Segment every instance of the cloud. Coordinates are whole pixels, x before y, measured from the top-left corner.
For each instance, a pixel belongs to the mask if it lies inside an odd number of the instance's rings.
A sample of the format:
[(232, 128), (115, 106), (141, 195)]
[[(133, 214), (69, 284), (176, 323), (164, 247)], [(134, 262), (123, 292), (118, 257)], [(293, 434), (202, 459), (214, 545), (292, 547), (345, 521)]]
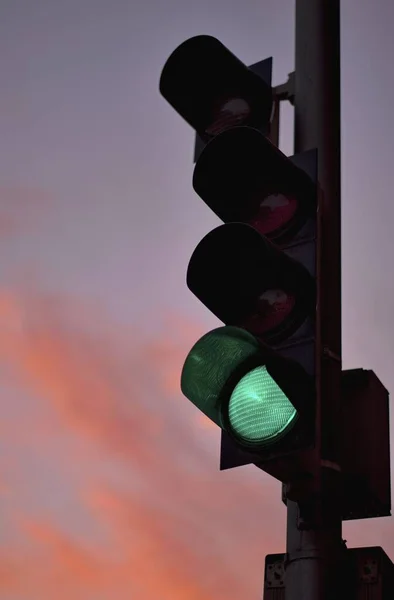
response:
[[(106, 600), (115, 597), (151, 600), (159, 595), (164, 600), (219, 600), (252, 599), (261, 593), (265, 554), (284, 551), (285, 510), (280, 501), (280, 485), (253, 467), (218, 473), (219, 433), (179, 392), (179, 374), (186, 353), (204, 328), (174, 316), (167, 317), (151, 337), (137, 328), (117, 323), (101, 308), (69, 298), (43, 293), (31, 286), (21, 292), (0, 290), (0, 374), (9, 401), (3, 407), (0, 503), (3, 522), (0, 543), (0, 590), (4, 597), (17, 600), (56, 599)], [(370, 526), (375, 539), (377, 528), (373, 521)], [(358, 524), (352, 526), (353, 546)], [(391, 529), (383, 523), (386, 537)]]
[[(1, 535), (0, 542), (0, 589), (3, 596), (14, 600), (58, 599), (107, 600), (111, 598), (151, 600), (159, 595), (162, 600), (219, 600), (252, 599), (261, 593), (265, 554), (283, 551), (285, 539), (285, 510), (280, 501), (280, 485), (253, 467), (220, 473), (218, 469), (219, 453), (219, 430), (179, 393), (179, 376), (182, 363), (193, 342), (204, 332), (202, 326), (174, 316), (167, 317), (151, 336), (136, 328), (115, 322), (100, 306), (41, 292), (33, 287), (20, 291), (0, 290), (0, 374), (9, 401), (3, 404), (0, 473)], [(353, 524), (351, 546), (356, 538), (365, 546), (368, 538), (360, 539), (369, 524), (363, 524), (362, 532)], [(379, 530), (375, 522), (370, 523), (374, 541)], [(387, 538), (391, 532), (387, 522), (381, 524)]]
[[(93, 550), (76, 542), (67, 534), (48, 522), (24, 522), (23, 527), (28, 540), (35, 549), (35, 554), (29, 556), (28, 561), (24, 561), (19, 557), (6, 561), (4, 570), (5, 578), (0, 579), (0, 589), (4, 593), (15, 592), (23, 595), (28, 588), (29, 600), (34, 600), (45, 596), (48, 600), (65, 599), (71, 594), (77, 598), (97, 598), (109, 600), (114, 595), (121, 600), (136, 596), (141, 600), (149, 600), (159, 595), (164, 600), (202, 600), (207, 597), (202, 586), (192, 579), (182, 563), (177, 561), (167, 540), (154, 522), (141, 510), (139, 514), (137, 535), (128, 522), (125, 526), (121, 556), (116, 559), (100, 556)], [(133, 524), (138, 523), (134, 518)]]
[[(107, 524), (110, 533), (105, 550), (76, 540), (75, 536), (47, 520), (36, 521), (19, 516), (19, 528), (25, 533), (25, 547), (18, 555), (5, 555), (3, 565), (4, 577), (0, 577), (0, 591), (4, 594), (14, 592), (32, 600), (45, 596), (48, 600), (65, 599), (71, 594), (77, 598), (96, 598), (108, 600), (115, 595), (120, 600), (137, 597), (141, 600), (151, 600), (159, 595), (164, 600), (207, 600), (214, 597), (220, 600), (254, 597), (261, 586), (263, 562), (260, 549), (258, 560), (252, 558), (255, 547), (262, 540), (250, 538), (248, 548), (250, 555), (245, 555), (243, 539), (233, 539), (207, 521), (203, 536), (203, 546), (195, 548), (201, 535), (200, 527), (183, 524), (162, 514), (153, 501), (147, 502), (137, 495), (106, 489), (90, 490), (86, 498), (99, 523)], [(220, 552), (220, 544), (231, 548), (233, 552)]]
[[(18, 382), (50, 403), (63, 421), (99, 444), (121, 452), (124, 445), (130, 454), (137, 449), (139, 433), (138, 420), (141, 415), (141, 408), (136, 404), (131, 414), (126, 414), (125, 401), (134, 397), (133, 381), (119, 369), (116, 346), (108, 346), (108, 340), (79, 330), (70, 319), (66, 309), (59, 300), (31, 295), (27, 301), (10, 294), (3, 294), (0, 298), (0, 314), (2, 329), (0, 344), (0, 354)], [(151, 420), (144, 427), (149, 428)]]
[[(37, 486), (44, 486), (46, 492), (40, 501), (64, 505), (62, 521), (36, 506), (33, 510), (26, 498), (14, 496), (14, 542), (3, 548), (5, 573), (0, 582), (4, 594), (12, 592), (23, 599), (76, 597), (100, 599), (137, 597), (141, 600), (150, 600), (158, 595), (164, 600), (194, 600), (251, 598), (260, 593), (263, 574), (264, 553), (279, 551), (279, 535), (283, 535), (284, 511), (279, 502), (280, 487), (270, 485), (266, 476), (252, 468), (230, 473), (218, 473), (219, 431), (202, 425), (200, 412), (180, 396), (179, 373), (185, 355), (201, 332), (198, 327), (170, 317), (156, 336), (148, 337), (140, 330), (115, 323), (104, 313), (73, 300), (44, 294), (30, 288), (22, 293), (0, 292), (0, 362), (7, 377), (26, 396), (34, 397), (30, 427), (36, 426), (33, 417), (45, 406), (51, 416), (50, 427), (40, 425), (39, 441), (42, 470), (32, 479), (19, 460), (20, 477), (25, 479), (25, 490), (30, 499), (38, 493)], [(66, 452), (55, 448), (58, 438), (70, 436)], [(68, 470), (82, 468), (81, 478), (71, 479)], [(93, 524), (82, 526), (84, 511), (90, 515)], [(46, 474), (48, 468), (56, 472), (56, 485)], [(22, 443), (23, 433), (13, 439), (15, 443)], [(21, 411), (15, 410), (15, 420)]]

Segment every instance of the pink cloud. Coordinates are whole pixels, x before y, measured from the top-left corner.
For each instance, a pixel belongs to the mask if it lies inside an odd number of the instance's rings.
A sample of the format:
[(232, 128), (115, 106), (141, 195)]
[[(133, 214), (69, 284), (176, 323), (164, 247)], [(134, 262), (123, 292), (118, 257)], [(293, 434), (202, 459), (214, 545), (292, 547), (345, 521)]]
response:
[[(35, 398), (35, 402), (47, 406), (53, 414), (52, 430), (40, 429), (40, 446), (50, 454), (56, 432), (77, 437), (96, 450), (91, 467), (86, 463), (86, 479), (80, 502), (94, 520), (98, 531), (108, 531), (106, 548), (74, 530), (72, 512), (61, 525), (43, 517), (24, 516), (23, 499), (19, 498), (15, 522), (20, 534), (9, 552), (3, 548), (8, 564), (0, 589), (20, 594), (25, 599), (76, 597), (112, 598), (114, 593), (121, 600), (133, 594), (141, 600), (151, 600), (159, 594), (163, 600), (207, 600), (213, 596), (219, 600), (255, 597), (262, 586), (264, 552), (276, 551), (277, 525), (270, 511), (274, 500), (278, 516), (279, 485), (275, 490), (251, 477), (247, 470), (234, 476), (217, 472), (219, 431), (202, 425), (200, 413), (182, 399), (177, 382), (183, 358), (200, 332), (194, 325), (178, 327), (179, 336), (175, 338), (164, 331), (155, 339), (113, 323), (97, 309), (89, 312), (80, 303), (42, 294), (30, 289), (27, 294), (0, 292), (0, 361), (16, 385)], [(101, 462), (121, 470), (122, 476), (118, 486), (108, 484), (104, 472), (98, 479), (97, 470)], [(74, 451), (61, 459), (66, 463), (79, 463), (78, 455)], [(66, 493), (79, 494), (76, 487)]]

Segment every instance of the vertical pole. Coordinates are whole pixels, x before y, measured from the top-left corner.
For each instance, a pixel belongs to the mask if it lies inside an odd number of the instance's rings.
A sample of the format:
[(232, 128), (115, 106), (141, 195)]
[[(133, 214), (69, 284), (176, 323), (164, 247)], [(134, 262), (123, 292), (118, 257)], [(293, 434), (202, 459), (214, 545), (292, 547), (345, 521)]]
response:
[(342, 538), (338, 452), (336, 436), (340, 407), (341, 352), (341, 225), (340, 211), (341, 193), (340, 168), (340, 0), (296, 0), (295, 116), (294, 139), (296, 152), (318, 148), (318, 177), (322, 195), (320, 207), (321, 219), (321, 261), (319, 298), (321, 319), (318, 325), (322, 352), (318, 358), (319, 384), (319, 398), (317, 414), (317, 443), (316, 452), (317, 464), (316, 493), (309, 501), (309, 517), (303, 514), (303, 508), (291, 501), (287, 500), (286, 600), (339, 600), (345, 586), (339, 579), (341, 554), (343, 549)]

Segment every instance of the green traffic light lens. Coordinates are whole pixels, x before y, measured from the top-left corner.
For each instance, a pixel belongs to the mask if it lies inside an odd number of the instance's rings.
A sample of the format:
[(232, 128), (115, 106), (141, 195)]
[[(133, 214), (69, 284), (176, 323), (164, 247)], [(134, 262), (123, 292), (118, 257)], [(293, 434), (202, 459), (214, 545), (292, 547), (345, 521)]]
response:
[(236, 385), (231, 395), (228, 408), (228, 414), (230, 425), (234, 435), (241, 441), (249, 445), (268, 445), (273, 444), (286, 434), (294, 425), (298, 417), (298, 412), (278, 385), (268, 372), (265, 366), (259, 366), (246, 374)]

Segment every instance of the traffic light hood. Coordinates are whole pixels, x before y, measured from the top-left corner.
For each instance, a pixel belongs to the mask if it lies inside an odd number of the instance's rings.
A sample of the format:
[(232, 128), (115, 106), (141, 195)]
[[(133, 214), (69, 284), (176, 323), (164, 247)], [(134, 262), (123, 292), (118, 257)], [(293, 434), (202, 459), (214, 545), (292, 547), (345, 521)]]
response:
[(196, 192), (223, 222), (247, 222), (276, 243), (298, 232), (316, 210), (316, 185), (304, 170), (299, 168), (264, 136), (261, 132), (249, 127), (235, 127), (220, 134), (210, 141), (201, 154), (195, 166), (193, 178), (193, 187)]
[(244, 364), (259, 355), (259, 345), (256, 339), (246, 331), (235, 327), (220, 327), (208, 333), (198, 340), (189, 353), (184, 364), (181, 377), (181, 388), (184, 395), (190, 400), (207, 416), (219, 426), (223, 426), (220, 403), (223, 390), (228, 382)]
[(187, 286), (224, 324), (243, 327), (267, 343), (278, 342), (294, 333), (315, 309), (316, 301), (315, 281), (305, 267), (279, 250), (252, 227), (243, 223), (230, 223), (218, 227), (205, 236), (196, 248), (189, 263), (187, 274)]
[(218, 132), (234, 125), (246, 124), (258, 128), (266, 127), (270, 119), (272, 107), (272, 89), (265, 81), (250, 69), (235, 56), (216, 38), (204, 34), (186, 40), (170, 55), (163, 68), (160, 80), (160, 92), (171, 105), (196, 131), (206, 141), (215, 136)]
[(184, 395), (215, 423), (230, 434), (236, 443), (253, 451), (279, 443), (287, 432), (296, 425), (300, 413), (309, 412), (314, 400), (313, 389), (310, 379), (297, 364), (277, 356), (258, 342), (254, 337), (244, 330), (236, 327), (220, 327), (203, 336), (193, 347), (186, 359), (181, 376), (181, 388)]

